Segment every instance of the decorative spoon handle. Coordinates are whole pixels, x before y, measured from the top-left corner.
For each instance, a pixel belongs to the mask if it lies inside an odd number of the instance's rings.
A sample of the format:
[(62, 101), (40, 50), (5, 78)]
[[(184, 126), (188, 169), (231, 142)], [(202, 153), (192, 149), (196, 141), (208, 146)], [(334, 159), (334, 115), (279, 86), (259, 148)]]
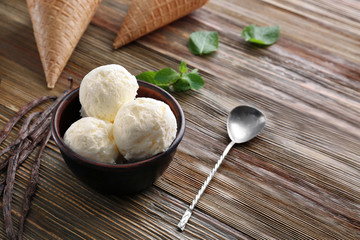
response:
[(179, 230), (183, 231), (184, 230), (187, 223), (191, 216), (193, 210), (198, 201), (208, 185), (214, 176), (219, 167), (231, 148), (232, 148), (235, 143), (233, 140), (232, 142), (228, 144), (220, 158), (210, 173), (206, 180), (197, 194), (189, 207), (185, 212), (183, 216), (179, 222), (177, 226), (178, 226)]

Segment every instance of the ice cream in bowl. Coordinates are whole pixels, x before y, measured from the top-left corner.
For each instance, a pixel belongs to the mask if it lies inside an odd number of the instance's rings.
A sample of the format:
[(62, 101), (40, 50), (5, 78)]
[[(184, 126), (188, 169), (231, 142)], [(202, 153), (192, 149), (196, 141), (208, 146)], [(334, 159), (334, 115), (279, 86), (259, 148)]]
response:
[(184, 134), (185, 126), (185, 120), (183, 112), (178, 102), (166, 91), (150, 83), (139, 81), (124, 68), (119, 65), (112, 64), (99, 67), (88, 73), (82, 81), (80, 87), (71, 91), (59, 105), (52, 119), (52, 135), (66, 163), (70, 169), (79, 179), (92, 188), (102, 193), (121, 194), (129, 194), (139, 192), (152, 185), (164, 172), (174, 157), (177, 148)]

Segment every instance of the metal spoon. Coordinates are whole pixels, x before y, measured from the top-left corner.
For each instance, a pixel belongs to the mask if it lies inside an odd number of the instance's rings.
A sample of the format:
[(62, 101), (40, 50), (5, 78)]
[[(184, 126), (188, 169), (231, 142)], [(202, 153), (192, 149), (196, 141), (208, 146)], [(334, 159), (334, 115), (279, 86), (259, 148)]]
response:
[(227, 128), (228, 134), (231, 140), (230, 144), (226, 148), (218, 161), (212, 170), (196, 196), (191, 204), (184, 214), (178, 225), (179, 230), (184, 231), (186, 224), (190, 218), (193, 210), (195, 206), (219, 167), (227, 154), (232, 147), (236, 143), (242, 143), (246, 142), (250, 140), (259, 134), (263, 129), (265, 125), (266, 119), (263, 113), (256, 109), (252, 107), (248, 106), (238, 106), (231, 111), (229, 116), (227, 120)]

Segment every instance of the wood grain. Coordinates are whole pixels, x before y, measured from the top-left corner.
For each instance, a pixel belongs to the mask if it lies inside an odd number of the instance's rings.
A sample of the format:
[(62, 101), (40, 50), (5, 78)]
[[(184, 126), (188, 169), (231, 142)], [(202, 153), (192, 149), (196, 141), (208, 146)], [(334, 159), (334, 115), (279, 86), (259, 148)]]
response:
[[(165, 173), (151, 188), (137, 195), (122, 197), (101, 195), (88, 188), (75, 178), (66, 166), (55, 144), (51, 140), (45, 150), (40, 171), (40, 183), (24, 231), (24, 239), (236, 239), (360, 239), (360, 13), (360, 6), (356, 0), (285, 1), (281, 0), (228, 1), (212, 0), (201, 9), (116, 51), (112, 50), (112, 43), (129, 6), (130, 0), (104, 0), (78, 45), (54, 89), (47, 89), (25, 2), (4, 0), (0, 5), (0, 128), (28, 101), (44, 95), (59, 95), (68, 87), (67, 77), (72, 76), (77, 87), (86, 73), (97, 66), (118, 62), (135, 75), (145, 71), (171, 67), (176, 69), (181, 60), (185, 60), (191, 69), (198, 68), (205, 81), (205, 87), (197, 91), (173, 94), (184, 110), (187, 125), (184, 138), (173, 161)], [(261, 135), (248, 143), (234, 146), (195, 209), (184, 233), (177, 232), (176, 225), (229, 141), (226, 130), (226, 119), (230, 110), (240, 104), (249, 104), (260, 108), (267, 116), (267, 125)], [(264, 49), (245, 43), (241, 37), (241, 30), (248, 24), (267, 25), (278, 24), (282, 32), (276, 44)], [(217, 30), (220, 37), (219, 51), (206, 57), (193, 56), (187, 49), (189, 34), (199, 30)], [(35, 153), (19, 169), (16, 179), (13, 210), (15, 227), (17, 227), (22, 197)], [(19, 123), (1, 148), (15, 138)], [(5, 239), (4, 221), (0, 217), (0, 236)]]

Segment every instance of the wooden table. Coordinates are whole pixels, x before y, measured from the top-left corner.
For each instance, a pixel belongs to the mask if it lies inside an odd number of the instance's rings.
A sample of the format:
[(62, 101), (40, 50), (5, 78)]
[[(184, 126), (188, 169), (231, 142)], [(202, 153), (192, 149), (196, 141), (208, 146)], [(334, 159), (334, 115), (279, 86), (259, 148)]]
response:
[[(54, 142), (50, 141), (43, 156), (39, 184), (24, 231), (24, 239), (135, 239), (139, 238), (174, 239), (360, 239), (360, 3), (356, 0), (285, 1), (281, 0), (228, 1), (212, 0), (201, 9), (116, 51), (112, 49), (112, 44), (131, 1), (104, 0), (73, 53), (55, 88), (51, 91), (47, 88), (25, 0), (2, 0), (0, 6), (0, 128), (28, 101), (44, 95), (60, 95), (68, 86), (67, 77), (72, 76), (77, 87), (83, 76), (95, 67), (111, 63), (121, 64), (135, 75), (145, 71), (171, 67), (176, 69), (181, 60), (185, 60), (191, 68), (198, 68), (206, 84), (201, 90), (173, 94), (183, 108), (186, 118), (186, 131), (175, 158), (163, 176), (149, 189), (137, 195), (120, 197), (101, 195), (86, 186), (75, 177), (66, 166)], [(248, 143), (234, 146), (199, 202), (184, 232), (178, 232), (176, 225), (229, 141), (226, 130), (226, 121), (229, 111), (240, 103), (259, 107), (267, 116), (267, 126), (260, 136)], [(278, 24), (282, 33), (277, 43), (267, 48), (259, 48), (244, 42), (240, 32), (248, 23), (263, 26)], [(213, 30), (219, 33), (220, 43), (217, 53), (202, 57), (192, 55), (187, 48), (190, 33), (201, 30)], [(13, 220), (17, 229), (23, 194), (34, 157), (34, 153), (17, 172), (13, 204)], [(0, 238), (6, 238), (3, 217), (0, 221)], [(17, 127), (5, 143), (11, 142), (16, 135)]]

